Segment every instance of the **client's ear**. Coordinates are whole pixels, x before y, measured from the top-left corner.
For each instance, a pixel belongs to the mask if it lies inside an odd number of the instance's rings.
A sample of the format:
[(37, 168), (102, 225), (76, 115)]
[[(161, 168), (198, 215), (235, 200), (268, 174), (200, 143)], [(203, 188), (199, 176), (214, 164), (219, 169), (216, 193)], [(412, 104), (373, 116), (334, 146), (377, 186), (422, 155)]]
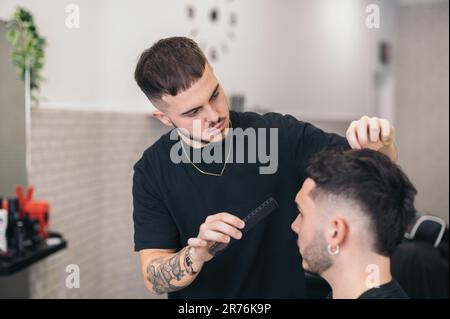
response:
[(340, 218), (333, 218), (329, 223), (326, 228), (325, 232), (325, 236), (328, 243), (332, 245), (342, 245), (348, 235), (349, 228), (347, 223), (344, 219)]

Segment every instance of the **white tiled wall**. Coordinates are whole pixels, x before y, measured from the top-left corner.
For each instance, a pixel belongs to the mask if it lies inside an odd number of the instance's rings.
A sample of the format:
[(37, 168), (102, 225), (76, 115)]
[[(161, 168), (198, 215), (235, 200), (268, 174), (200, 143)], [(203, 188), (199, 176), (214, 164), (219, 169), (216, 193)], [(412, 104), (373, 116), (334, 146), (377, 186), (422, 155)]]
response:
[[(150, 297), (145, 288), (141, 278), (138, 255), (133, 252), (132, 200), (131, 192), (133, 165), (145, 149), (165, 131), (163, 127), (148, 116), (141, 114), (130, 114), (37, 109), (32, 111), (31, 161), (30, 184), (36, 186), (35, 198), (49, 201), (51, 205), (51, 214), (50, 221), (51, 229), (62, 233), (69, 243), (67, 249), (33, 266), (30, 272), (31, 298), (145, 298)], [(80, 269), (80, 288), (69, 289), (65, 287), (66, 267), (70, 264), (77, 264)]]

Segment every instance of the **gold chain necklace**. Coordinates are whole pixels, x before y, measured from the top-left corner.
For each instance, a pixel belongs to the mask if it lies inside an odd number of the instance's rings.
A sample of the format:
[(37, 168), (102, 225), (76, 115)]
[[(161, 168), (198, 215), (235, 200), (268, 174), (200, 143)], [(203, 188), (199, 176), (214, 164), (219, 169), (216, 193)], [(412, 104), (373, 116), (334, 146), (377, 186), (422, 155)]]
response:
[[(201, 173), (207, 175), (219, 177), (222, 176), (227, 164), (231, 153), (232, 137), (231, 135), (230, 137), (230, 145), (226, 159), (223, 167), (220, 173), (213, 173), (202, 170), (190, 160), (190, 156), (187, 153), (184, 147), (183, 142), (181, 136), (179, 136), (181, 145), (184, 153), (191, 164)], [(229, 121), (230, 125), (230, 129), (232, 130), (232, 124), (231, 120)], [(230, 135), (233, 132), (229, 132)]]

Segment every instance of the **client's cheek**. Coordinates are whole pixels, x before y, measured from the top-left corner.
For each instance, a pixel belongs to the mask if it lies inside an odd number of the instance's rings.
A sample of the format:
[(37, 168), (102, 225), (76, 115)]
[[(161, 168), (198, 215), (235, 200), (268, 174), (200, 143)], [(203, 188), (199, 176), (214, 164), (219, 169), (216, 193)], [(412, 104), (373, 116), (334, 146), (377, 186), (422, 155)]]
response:
[(307, 245), (307, 241), (305, 236), (300, 235), (298, 239), (298, 243), (300, 251), (302, 252)]

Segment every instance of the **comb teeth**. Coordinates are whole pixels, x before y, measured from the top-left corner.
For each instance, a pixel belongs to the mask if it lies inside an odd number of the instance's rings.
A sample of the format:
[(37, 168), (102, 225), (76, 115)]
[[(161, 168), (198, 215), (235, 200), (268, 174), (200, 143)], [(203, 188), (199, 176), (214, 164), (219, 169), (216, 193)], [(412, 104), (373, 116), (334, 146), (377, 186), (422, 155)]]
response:
[(272, 197), (269, 198), (269, 199), (264, 202), (243, 219), (243, 220), (246, 224), (245, 228), (243, 230), (244, 233), (247, 232), (254, 227), (257, 223), (268, 215), (277, 208), (278, 208), (278, 204), (276, 200)]
[(278, 205), (276, 201), (273, 197), (270, 197), (269, 199), (264, 202), (248, 215), (243, 219), (246, 220), (247, 220), (251, 218), (258, 213), (263, 210), (268, 209), (270, 210), (278, 208)]
[[(278, 208), (278, 204), (276, 200), (272, 197), (271, 197), (265, 201), (244, 218), (245, 226), (241, 233), (246, 233), (250, 230), (260, 221), (276, 209)], [(209, 253), (214, 256), (216, 255), (226, 247), (236, 241), (235, 239), (231, 239), (230, 244), (220, 243), (216, 242), (216, 243), (212, 245), (209, 249)]]

